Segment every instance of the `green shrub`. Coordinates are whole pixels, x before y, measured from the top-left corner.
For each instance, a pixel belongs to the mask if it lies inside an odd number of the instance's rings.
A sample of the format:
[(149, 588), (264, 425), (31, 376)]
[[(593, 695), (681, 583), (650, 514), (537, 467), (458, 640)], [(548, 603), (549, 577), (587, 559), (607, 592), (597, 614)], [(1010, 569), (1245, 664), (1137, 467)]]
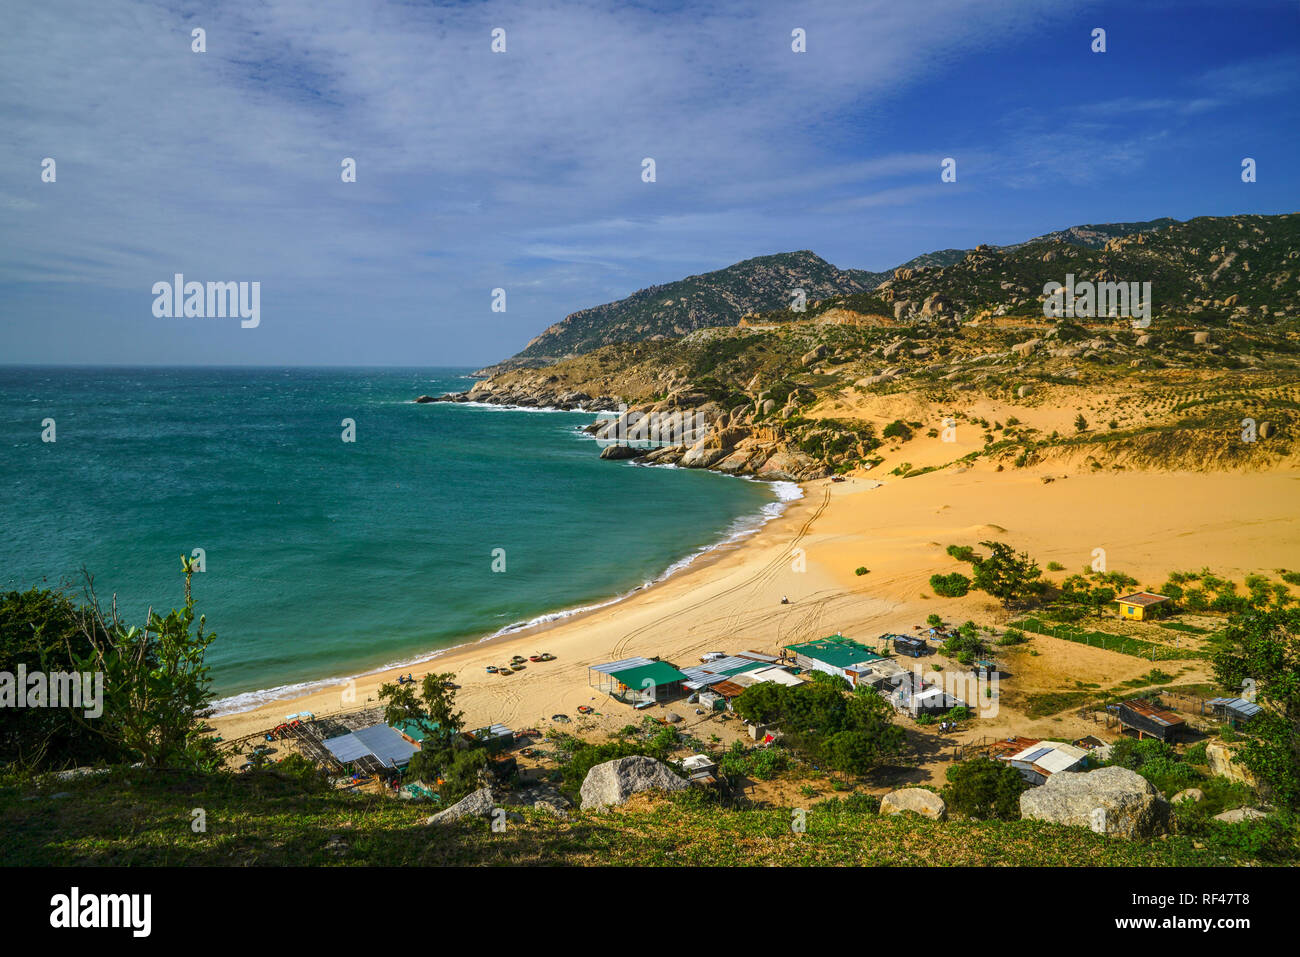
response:
[(1019, 796), (1029, 786), (1018, 771), (1007, 763), (983, 757), (951, 765), (946, 772), (947, 784), (940, 793), (951, 810), (970, 818), (1015, 820), (1020, 817)]
[(929, 583), (935, 594), (944, 597), (960, 597), (966, 595), (970, 589), (971, 580), (963, 575), (955, 572), (947, 575), (936, 574), (931, 576)]

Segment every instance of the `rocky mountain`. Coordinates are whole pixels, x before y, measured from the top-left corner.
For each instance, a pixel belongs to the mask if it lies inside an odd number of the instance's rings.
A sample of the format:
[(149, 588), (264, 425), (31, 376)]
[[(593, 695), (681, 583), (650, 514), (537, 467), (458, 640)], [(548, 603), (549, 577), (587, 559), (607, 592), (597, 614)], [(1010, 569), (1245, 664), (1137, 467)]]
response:
[[(950, 266), (901, 268), (873, 290), (828, 297), (795, 314), (785, 306), (744, 317), (736, 324), (694, 330), (676, 338), (611, 343), (538, 369), (502, 370), (466, 392), (418, 400), (621, 411), (589, 428), (607, 458), (627, 458), (764, 477), (801, 480), (876, 468), (893, 447), (902, 459), (922, 433), (935, 445), (945, 418), (980, 427), (984, 446), (937, 464), (896, 463), (894, 474), (907, 478), (940, 467), (970, 467), (979, 459), (1002, 472), (1050, 462), (1100, 468), (1267, 469), (1294, 458), (1292, 441), (1300, 422), (1300, 215), (1209, 217), (1110, 238), (1100, 248), (1053, 237), (1004, 251), (983, 245)], [(1149, 326), (1137, 327), (1126, 317), (1045, 318), (1042, 284), (1064, 282), (1067, 272), (1080, 281), (1151, 281), (1154, 305)], [(1062, 434), (1051, 409), (1085, 410), (1073, 433)], [(1258, 425), (1257, 439), (1240, 440), (1246, 418)], [(990, 402), (1001, 410), (1002, 423), (984, 418)]]
[(981, 315), (1041, 315), (1046, 283), (1066, 283), (1069, 275), (1075, 283), (1151, 283), (1152, 315), (1174, 314), (1208, 322), (1230, 317), (1279, 317), (1294, 309), (1300, 283), (1300, 214), (1203, 217), (1154, 229), (1122, 234), (1101, 241), (1111, 227), (1078, 227), (1082, 233), (1066, 239), (1066, 231), (1014, 247), (978, 246), (956, 264), (938, 267), (901, 268), (869, 294), (822, 302), (817, 309), (845, 306), (907, 319), (946, 314), (969, 320)]
[(589, 351), (609, 343), (678, 337), (697, 329), (736, 324), (743, 314), (789, 307), (798, 288), (810, 303), (833, 295), (865, 292), (874, 287), (878, 274), (853, 273), (839, 269), (807, 250), (753, 258), (713, 272), (639, 290), (626, 298), (573, 313), (536, 336), (514, 359), (544, 362)]
[[(612, 343), (677, 337), (696, 329), (737, 324), (745, 314), (788, 309), (796, 288), (802, 288), (809, 304), (829, 297), (868, 293), (901, 271), (954, 266), (966, 259), (972, 250), (951, 248), (923, 254), (888, 272), (837, 268), (807, 250), (754, 258), (711, 272), (640, 290), (621, 300), (574, 312), (538, 335), (517, 355), (478, 372), (484, 376), (514, 368), (535, 368)], [(1096, 249), (1117, 237), (1155, 230), (1177, 222), (1167, 218), (1153, 221), (1075, 226), (1011, 246), (990, 248), (1013, 250), (1038, 242), (1057, 241)]]

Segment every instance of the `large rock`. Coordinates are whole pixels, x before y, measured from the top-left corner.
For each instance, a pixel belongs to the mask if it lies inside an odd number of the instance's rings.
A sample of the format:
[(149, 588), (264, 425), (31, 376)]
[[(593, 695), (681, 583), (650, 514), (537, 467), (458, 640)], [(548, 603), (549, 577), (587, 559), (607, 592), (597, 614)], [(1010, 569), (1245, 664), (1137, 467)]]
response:
[(1258, 809), (1246, 807), (1226, 811), (1214, 816), (1213, 819), (1219, 821), (1227, 823), (1239, 823), (1245, 821), (1261, 819), (1267, 817), (1266, 813)]
[(689, 783), (677, 775), (665, 764), (646, 756), (629, 756), (594, 766), (589, 771), (580, 789), (581, 806), (582, 810), (599, 809), (622, 804), (633, 794), (648, 790), (680, 790), (689, 787)]
[(468, 817), (491, 817), (496, 805), (490, 788), (483, 787), (442, 811), (426, 819), (426, 825), (450, 823)]
[(646, 450), (632, 447), (627, 445), (614, 444), (604, 447), (600, 454), (600, 458), (604, 459), (619, 460), (631, 459), (645, 454)]
[(1085, 827), (1108, 836), (1130, 839), (1145, 839), (1164, 832), (1168, 823), (1169, 805), (1150, 782), (1131, 770), (1119, 767), (1105, 767), (1093, 771), (1078, 773), (1063, 772), (1051, 776), (1044, 785), (1024, 792), (1020, 798), (1021, 817)]
[(1234, 760), (1232, 749), (1227, 745), (1218, 741), (1209, 741), (1206, 747), (1206, 760), (1211, 773), (1251, 787), (1256, 787), (1258, 783), (1253, 774)]
[(883, 815), (892, 815), (910, 811), (924, 817), (936, 820), (944, 820), (947, 816), (947, 807), (942, 797), (934, 792), (921, 788), (904, 788), (890, 793), (882, 799), (879, 813)]
[(1171, 799), (1171, 804), (1176, 804), (1185, 801), (1191, 801), (1194, 803), (1198, 803), (1204, 799), (1204, 792), (1198, 788), (1187, 788), (1176, 793)]

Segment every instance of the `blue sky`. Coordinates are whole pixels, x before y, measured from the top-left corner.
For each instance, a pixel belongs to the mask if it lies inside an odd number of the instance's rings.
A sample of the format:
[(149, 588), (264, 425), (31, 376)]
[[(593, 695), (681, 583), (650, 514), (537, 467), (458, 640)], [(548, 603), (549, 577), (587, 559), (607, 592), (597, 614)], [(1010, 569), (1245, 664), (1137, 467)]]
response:
[[(218, 4), (49, 1), (8, 12), (0, 64), (0, 362), (445, 365), (486, 363), (508, 356), (566, 313), (750, 257), (808, 247), (838, 266), (883, 270), (931, 249), (1014, 242), (1072, 224), (1300, 210), (1300, 4), (1241, 1), (1232, 4), (854, 0), (819, 3), (445, 3), (338, 0), (232, 0)], [(188, 280), (261, 282), (261, 326), (244, 330), (236, 319), (155, 319), (151, 287), (180, 271)], [(1258, 160), (1258, 183), (1240, 182), (1242, 157)], [(940, 183), (942, 158), (957, 159), (958, 182)], [(340, 182), (342, 157), (357, 159), (357, 183)], [(207, 53), (190, 52), (192, 28), (207, 30)], [(1092, 28), (1107, 30), (1107, 53), (1090, 52)], [(807, 53), (791, 52), (792, 28), (807, 30)], [(57, 160), (57, 182), (41, 183), (42, 158)], [(506, 29), (507, 53), (490, 52), (494, 27)], [(494, 287), (507, 289), (507, 312), (490, 311)], [(656, 159), (657, 182), (641, 182), (642, 158)]]

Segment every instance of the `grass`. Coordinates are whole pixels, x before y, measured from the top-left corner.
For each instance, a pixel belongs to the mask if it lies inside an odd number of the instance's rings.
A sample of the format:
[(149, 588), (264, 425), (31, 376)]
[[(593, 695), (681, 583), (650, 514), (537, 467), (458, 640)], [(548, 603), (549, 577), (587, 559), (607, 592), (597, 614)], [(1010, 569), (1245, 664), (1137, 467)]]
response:
[[(568, 865), (733, 866), (777, 865), (888, 866), (904, 865), (1207, 866), (1250, 860), (1223, 846), (1196, 848), (1188, 837), (1145, 844), (1108, 840), (1085, 829), (1035, 822), (933, 822), (906, 815), (896, 817), (809, 808), (805, 834), (792, 833), (790, 809), (726, 810), (692, 801), (637, 798), (626, 807), (607, 814), (576, 812), (568, 822), (529, 808), (497, 834), (482, 819), (434, 829), (422, 824), (430, 808), (387, 798), (329, 792), (307, 795), (270, 773), (221, 778), (163, 779), (140, 772), (116, 772), (109, 777), (61, 784), (30, 800), (32, 786), (11, 781), (0, 787), (0, 864), (76, 866), (117, 865), (223, 866), (352, 865), (414, 866), (564, 864)], [(206, 810), (207, 833), (191, 830), (191, 810)], [(53, 799), (55, 790), (69, 791), (69, 797)]]
[(1116, 635), (1093, 630), (1085, 630), (1069, 624), (1049, 624), (1031, 616), (1012, 623), (1008, 626), (1037, 634), (1055, 637), (1150, 660), (1183, 660), (1203, 657), (1204, 653), (1191, 649), (1175, 648), (1137, 638)]

